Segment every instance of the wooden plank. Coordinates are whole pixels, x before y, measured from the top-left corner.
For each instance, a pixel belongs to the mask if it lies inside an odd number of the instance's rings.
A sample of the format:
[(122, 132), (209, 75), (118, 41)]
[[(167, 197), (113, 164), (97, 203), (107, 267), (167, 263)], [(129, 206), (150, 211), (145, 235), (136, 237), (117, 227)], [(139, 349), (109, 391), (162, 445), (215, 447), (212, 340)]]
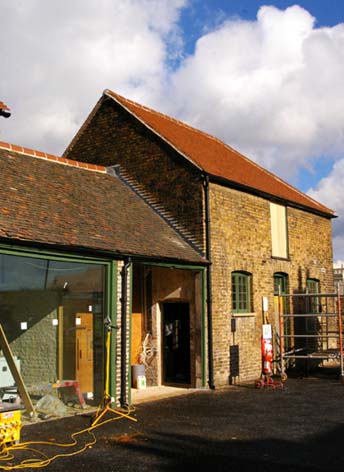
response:
[(79, 382), (82, 393), (93, 392), (94, 390), (94, 372), (93, 349), (93, 313), (77, 313), (75, 318), (80, 318), (80, 322), (81, 324), (76, 327), (76, 378)]
[(1, 324), (0, 325), (0, 345), (17, 387), (20, 396), (23, 401), (26, 411), (30, 417), (34, 416), (35, 412), (33, 405), (29, 396), (27, 390), (20, 373), (17, 367), (11, 350), (5, 334)]
[(63, 333), (64, 328), (63, 325), (63, 306), (59, 306), (58, 309), (58, 379), (61, 380), (63, 379), (63, 350), (64, 346)]
[(132, 323), (131, 330), (132, 328), (131, 341), (131, 364), (135, 364), (139, 363), (139, 356), (142, 351), (142, 347), (143, 325), (143, 317), (142, 313), (132, 313), (131, 323)]

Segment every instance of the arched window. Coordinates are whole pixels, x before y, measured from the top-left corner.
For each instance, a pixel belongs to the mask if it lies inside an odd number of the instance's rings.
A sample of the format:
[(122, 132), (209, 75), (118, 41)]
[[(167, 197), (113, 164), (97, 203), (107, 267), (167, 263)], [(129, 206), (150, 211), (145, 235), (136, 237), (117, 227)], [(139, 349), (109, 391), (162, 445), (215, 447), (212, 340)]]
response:
[(277, 296), (280, 294), (283, 295), (287, 294), (289, 289), (288, 284), (288, 274), (280, 272), (276, 272), (275, 274), (274, 272), (274, 295)]
[(234, 271), (232, 274), (232, 311), (235, 313), (247, 313), (252, 312), (252, 276), (250, 273), (238, 271)]
[(310, 294), (315, 294), (319, 293), (320, 281), (317, 279), (312, 278), (308, 278), (306, 282), (307, 292)]

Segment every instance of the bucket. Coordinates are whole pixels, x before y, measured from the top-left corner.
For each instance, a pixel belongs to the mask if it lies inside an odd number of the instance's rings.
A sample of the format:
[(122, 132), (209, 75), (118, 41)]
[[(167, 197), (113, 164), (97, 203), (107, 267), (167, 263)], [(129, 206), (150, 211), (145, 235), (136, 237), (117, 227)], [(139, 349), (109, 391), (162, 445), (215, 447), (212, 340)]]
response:
[(146, 388), (146, 387), (145, 366), (141, 364), (136, 364), (132, 366), (132, 383), (133, 387), (138, 389), (142, 389)]

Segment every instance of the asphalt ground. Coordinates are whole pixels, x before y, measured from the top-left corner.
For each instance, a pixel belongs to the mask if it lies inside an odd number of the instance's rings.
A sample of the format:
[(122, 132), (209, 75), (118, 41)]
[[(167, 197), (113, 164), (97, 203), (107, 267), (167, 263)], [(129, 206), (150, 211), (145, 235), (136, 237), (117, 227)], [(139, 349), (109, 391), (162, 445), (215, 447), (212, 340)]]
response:
[[(253, 384), (242, 386), (231, 386), (213, 391), (201, 390), (184, 395), (138, 405), (131, 415), (137, 422), (125, 418), (119, 419), (115, 413), (109, 411), (103, 418), (112, 421), (93, 430), (97, 442), (78, 455), (57, 458), (46, 465), (45, 470), (54, 471), (159, 471), (163, 472), (191, 470), (206, 471), (339, 471), (344, 469), (344, 385), (335, 377), (326, 375), (321, 377), (288, 378), (283, 389), (262, 388), (257, 390)], [(76, 437), (78, 443), (76, 447), (57, 447), (58, 442), (68, 443), (72, 441), (71, 434), (89, 427), (94, 419), (89, 413), (73, 417), (43, 422), (23, 427), (21, 434), (21, 444), (26, 441), (50, 441), (53, 445), (31, 444), (29, 451), (14, 451), (15, 458), (0, 462), (0, 470), (26, 459), (35, 457), (43, 460), (56, 454), (70, 454), (82, 447), (91, 438), (86, 432)], [(29, 464), (25, 470), (36, 470)]]

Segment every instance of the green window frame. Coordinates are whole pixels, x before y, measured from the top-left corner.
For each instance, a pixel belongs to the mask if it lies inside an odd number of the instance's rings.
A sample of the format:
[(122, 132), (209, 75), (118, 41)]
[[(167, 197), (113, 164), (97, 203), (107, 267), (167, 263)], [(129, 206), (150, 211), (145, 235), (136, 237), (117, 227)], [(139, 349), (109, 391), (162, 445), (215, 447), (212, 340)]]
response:
[[(307, 293), (311, 295), (320, 293), (320, 282), (318, 279), (312, 278), (307, 278), (306, 283)], [(320, 298), (316, 296), (311, 296), (308, 300), (308, 310), (306, 310), (310, 313), (319, 313), (321, 310), (320, 302)]]
[(232, 309), (233, 313), (248, 313), (252, 312), (252, 274), (246, 272), (238, 271), (234, 271), (231, 278), (232, 286)]
[[(278, 316), (279, 305), (278, 296), (281, 295), (288, 295), (289, 291), (289, 278), (288, 274), (281, 272), (276, 272), (273, 276), (274, 287), (275, 309), (275, 316)], [(292, 331), (291, 330), (291, 317), (283, 317), (283, 329), (284, 335), (290, 335)], [(290, 313), (290, 301), (289, 297), (282, 297), (282, 304), (281, 308), (284, 315)], [(284, 347), (288, 352), (291, 347), (291, 338), (284, 338)], [(277, 323), (276, 329), (276, 333), (280, 334), (279, 327)]]
[(289, 286), (288, 281), (288, 274), (275, 272), (273, 277), (274, 281), (274, 296), (278, 296), (280, 292), (283, 295), (289, 294), (288, 293)]
[(308, 278), (306, 282), (307, 292), (310, 294), (316, 294), (320, 292), (320, 281), (317, 279), (312, 278)]

